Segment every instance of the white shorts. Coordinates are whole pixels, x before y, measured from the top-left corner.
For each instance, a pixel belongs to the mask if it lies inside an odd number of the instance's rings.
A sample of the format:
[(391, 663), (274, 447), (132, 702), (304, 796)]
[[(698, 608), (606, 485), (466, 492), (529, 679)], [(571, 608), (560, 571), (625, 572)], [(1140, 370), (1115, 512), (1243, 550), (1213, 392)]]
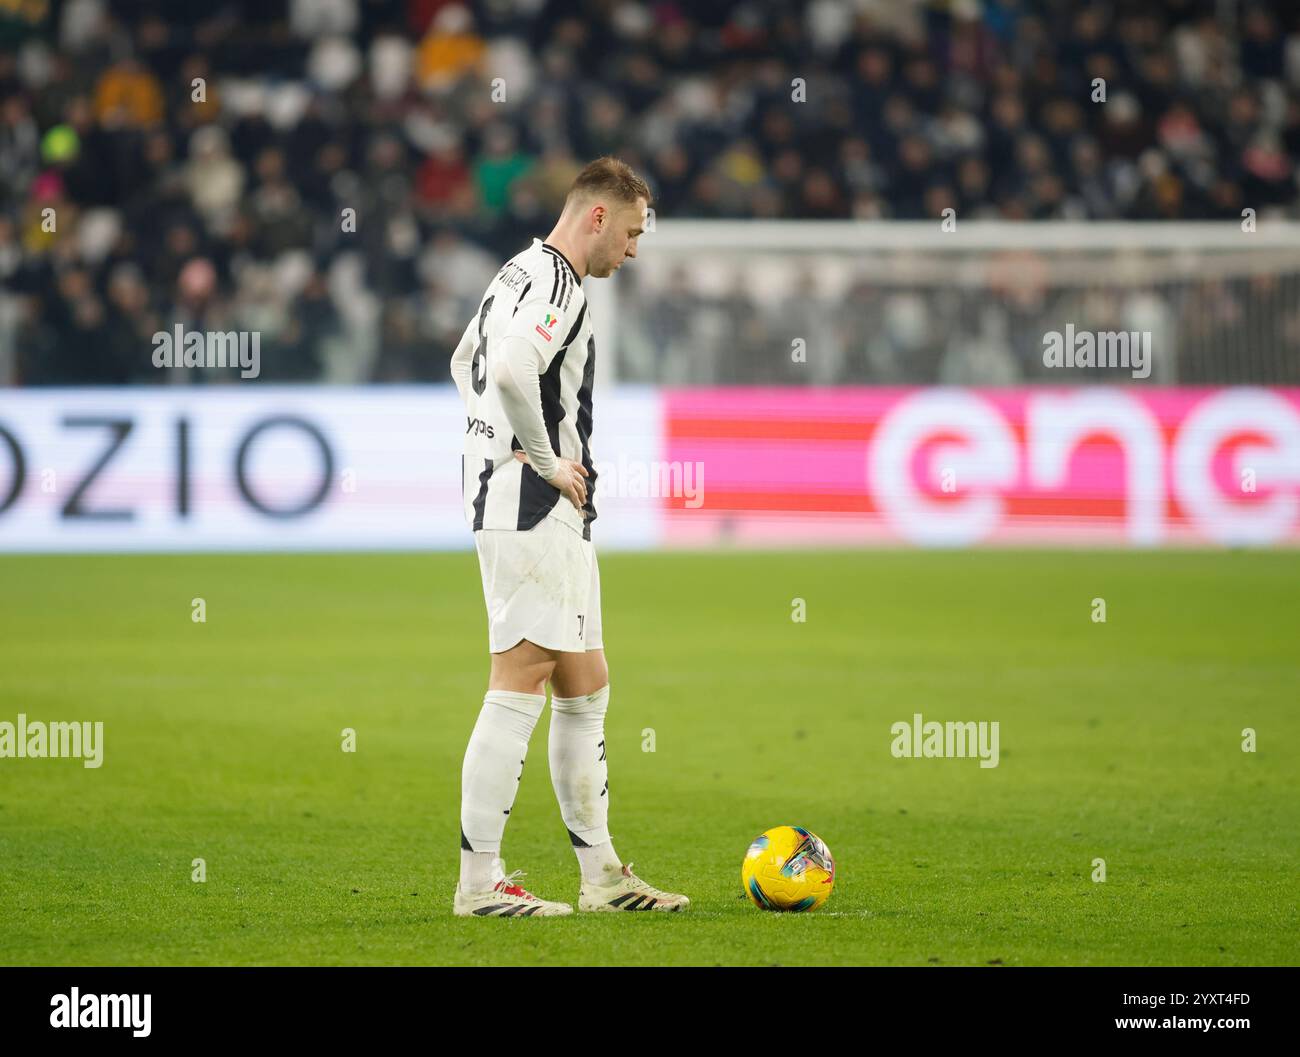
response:
[(549, 650), (577, 652), (603, 648), (598, 565), (593, 544), (572, 528), (549, 515), (530, 531), (481, 529), (474, 532), (488, 613), (490, 653), (506, 651), (524, 639)]

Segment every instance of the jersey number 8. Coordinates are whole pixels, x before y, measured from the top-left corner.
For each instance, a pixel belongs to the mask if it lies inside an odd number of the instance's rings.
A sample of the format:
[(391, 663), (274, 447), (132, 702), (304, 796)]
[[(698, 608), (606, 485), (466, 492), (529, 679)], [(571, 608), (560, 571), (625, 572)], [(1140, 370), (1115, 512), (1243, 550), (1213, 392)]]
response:
[(494, 300), (495, 294), (485, 300), (481, 308), (478, 328), (479, 342), (471, 360), (471, 383), (474, 391), (477, 395), (482, 396), (487, 387), (486, 346), (487, 340), (485, 332), (485, 322)]

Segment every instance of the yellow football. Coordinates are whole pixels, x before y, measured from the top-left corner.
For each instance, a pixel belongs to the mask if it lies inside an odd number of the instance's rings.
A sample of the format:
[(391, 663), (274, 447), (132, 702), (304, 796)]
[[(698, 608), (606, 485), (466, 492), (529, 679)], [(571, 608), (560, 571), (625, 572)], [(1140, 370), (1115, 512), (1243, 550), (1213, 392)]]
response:
[(751, 843), (742, 864), (742, 885), (750, 900), (761, 909), (776, 911), (804, 911), (817, 909), (827, 900), (833, 887), (835, 870), (833, 858), (825, 843), (809, 830), (798, 826), (778, 826), (764, 832)]

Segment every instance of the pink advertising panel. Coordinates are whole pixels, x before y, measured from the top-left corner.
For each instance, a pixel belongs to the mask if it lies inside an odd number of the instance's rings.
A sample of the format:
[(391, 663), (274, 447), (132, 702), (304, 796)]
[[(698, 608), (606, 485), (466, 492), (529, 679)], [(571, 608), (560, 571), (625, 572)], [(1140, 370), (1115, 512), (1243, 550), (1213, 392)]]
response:
[(1082, 387), (993, 389), (745, 388), (664, 391), (665, 464), (695, 486), (664, 497), (664, 544), (682, 546), (731, 543), (774, 546), (880, 544), (938, 546), (992, 544), (1209, 545), (1297, 545), (1300, 533), (1300, 389)]

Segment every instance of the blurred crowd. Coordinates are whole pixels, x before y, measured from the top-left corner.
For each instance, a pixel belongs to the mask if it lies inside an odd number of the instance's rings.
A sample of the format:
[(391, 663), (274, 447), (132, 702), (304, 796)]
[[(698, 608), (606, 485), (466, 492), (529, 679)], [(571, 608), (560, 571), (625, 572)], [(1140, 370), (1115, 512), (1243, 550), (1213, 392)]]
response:
[[(772, 0), (671, 2), (511, 0), (34, 0), (0, 6), (0, 385), (196, 382), (230, 376), (155, 369), (151, 335), (166, 330), (259, 332), (264, 381), (446, 381), (449, 354), (499, 263), (550, 227), (573, 175), (591, 157), (616, 153), (648, 177), (659, 218), (936, 219), (950, 206), (963, 218), (1111, 220), (1239, 219), (1245, 207), (1266, 216), (1300, 217), (1300, 4), (1180, 0), (1086, 3), (1073, 0)], [(979, 373), (977, 349), (887, 365), (869, 350), (878, 291), (861, 289), (843, 306), (840, 366), (829, 380), (939, 380)], [(668, 289), (664, 305), (645, 305), (634, 374), (654, 381), (672, 377), (671, 340), (653, 327), (678, 325)], [(727, 357), (725, 349), (704, 355), (713, 382), (762, 380), (762, 356)], [(742, 325), (763, 325), (737, 290)]]

